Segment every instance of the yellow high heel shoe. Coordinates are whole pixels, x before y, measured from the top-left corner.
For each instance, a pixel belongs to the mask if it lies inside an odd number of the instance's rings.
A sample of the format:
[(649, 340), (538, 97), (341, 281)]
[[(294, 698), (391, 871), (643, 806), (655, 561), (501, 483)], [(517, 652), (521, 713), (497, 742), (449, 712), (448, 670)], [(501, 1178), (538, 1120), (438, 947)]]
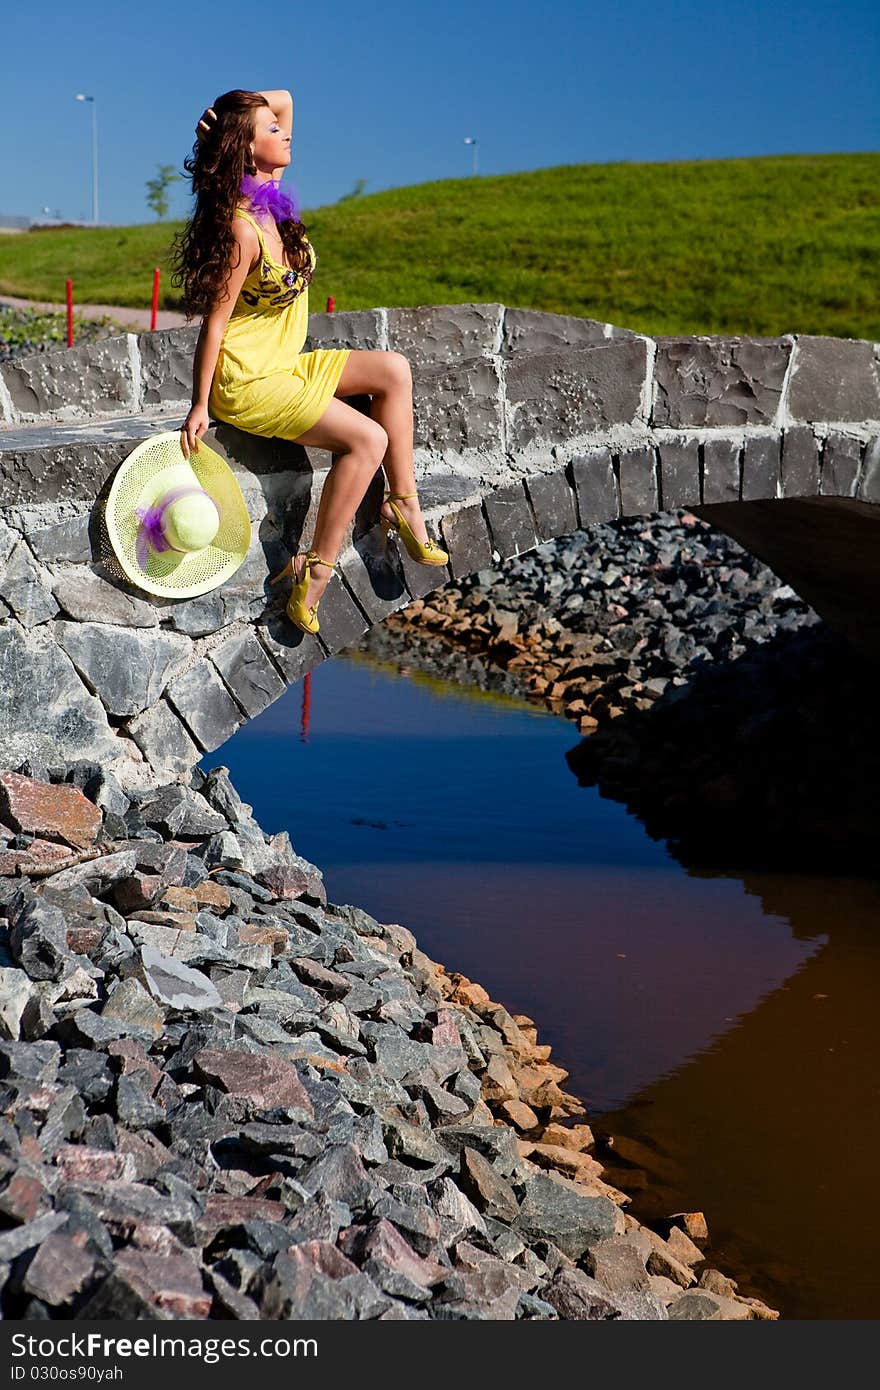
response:
[[(417, 539), (402, 513), (394, 504), (394, 500), (418, 496), (417, 492), (406, 494), (386, 494), (383, 502), (388, 502), (397, 519), (397, 531), (403, 540), (407, 550), (412, 559), (423, 564), (438, 566), (448, 564), (449, 554), (434, 541), (429, 538), (425, 544)], [(380, 521), (385, 537), (386, 543), (395, 530), (395, 523), (380, 513)]]
[(318, 603), (306, 607), (305, 600), (309, 585), (309, 569), (318, 562), (326, 565), (332, 570), (336, 566), (320, 557), (315, 550), (309, 549), (305, 554), (301, 577), (297, 580), (295, 562), (301, 552), (291, 557), (284, 569), (269, 581), (272, 586), (289, 574), (293, 577), (292, 589), (286, 608), (287, 615), (297, 627), (308, 633), (317, 634), (320, 629), (317, 613)]

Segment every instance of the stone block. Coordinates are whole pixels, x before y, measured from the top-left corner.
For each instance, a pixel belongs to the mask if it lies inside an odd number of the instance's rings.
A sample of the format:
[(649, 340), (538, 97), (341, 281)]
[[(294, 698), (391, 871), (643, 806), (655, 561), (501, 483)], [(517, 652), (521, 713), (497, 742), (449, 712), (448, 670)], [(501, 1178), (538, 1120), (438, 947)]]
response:
[(792, 347), (789, 341), (780, 338), (663, 336), (657, 336), (654, 369), (655, 398), (652, 418), (653, 424), (675, 428), (775, 423)]
[(577, 509), (573, 490), (564, 472), (531, 475), (525, 481), (534, 512), (539, 540), (543, 541), (566, 536), (578, 528)]
[(133, 716), (147, 709), (158, 700), (170, 678), (184, 667), (192, 652), (192, 646), (188, 638), (171, 633), (136, 628), (131, 630), (108, 624), (59, 620), (54, 626), (56, 638), (90, 689), (96, 693), (110, 714), (120, 717)]
[[(308, 671), (321, 664), (325, 657), (324, 647), (317, 636), (305, 633), (295, 627), (284, 617), (255, 625), (255, 634), (284, 674), (289, 685), (295, 683)], [(323, 634), (323, 597), (320, 610)]]
[(0, 623), (0, 687), (4, 694), (0, 707), (0, 765), (16, 767), (27, 757), (49, 764), (55, 763), (62, 748), (66, 759), (87, 758), (97, 761), (115, 759), (120, 753), (119, 744), (109, 727), (104, 707), (96, 697), (89, 694), (69, 659), (43, 627), (30, 635), (14, 622)]
[(356, 311), (339, 311), (309, 314), (308, 334), (304, 344), (304, 351), (311, 351), (317, 348), (348, 348), (371, 351), (383, 349), (385, 336), (381, 308)]
[(554, 351), (514, 356), (507, 364), (505, 377), (507, 402), (507, 449), (512, 456), (532, 445), (566, 444), (574, 437), (607, 429), (616, 424), (630, 424), (639, 419), (648, 348), (644, 340), (632, 337), (585, 348), (560, 348)]
[(660, 504), (658, 494), (655, 450), (653, 445), (645, 445), (619, 451), (618, 466), (621, 501), (621, 513), (624, 517), (649, 514), (658, 510)]
[(87, 419), (95, 413), (110, 413), (124, 408), (137, 409), (136, 392), (127, 334), (55, 353), (39, 353), (13, 359), (0, 365), (0, 372), (20, 422), (35, 421), (50, 414), (61, 420)]
[(138, 628), (155, 627), (159, 621), (157, 609), (153, 604), (126, 592), (84, 564), (69, 569), (54, 579), (52, 586), (55, 597), (63, 610), (78, 622), (98, 622)]
[(740, 500), (740, 441), (722, 437), (720, 438), (707, 438), (703, 445), (704, 472), (703, 483), (703, 504), (726, 502)]
[(508, 306), (504, 312), (504, 318), (501, 351), (503, 355), (538, 353), (566, 346), (582, 347), (606, 342), (604, 323), (592, 319)]
[[(432, 566), (424, 565), (411, 558), (402, 543), (397, 543), (396, 557), (410, 598), (421, 598), (441, 587), (451, 578), (451, 571), (448, 563), (441, 566)], [(423, 507), (423, 511), (429, 536), (438, 540), (437, 529)]]
[(210, 652), (209, 656), (240, 705), (252, 718), (284, 693), (286, 684), (253, 632), (246, 632), (227, 639)]
[(699, 445), (695, 438), (682, 437), (678, 439), (664, 438), (658, 448), (663, 509), (667, 510), (699, 505), (701, 501), (700, 490)]
[(441, 526), (444, 547), (450, 555), (449, 568), (456, 579), (471, 575), (492, 565), (492, 546), (486, 521), (480, 504), (475, 502), (445, 516)]
[[(380, 552), (375, 536), (364, 536), (340, 556), (338, 570), (359, 605), (364, 611), (372, 624), (376, 624), (406, 604), (410, 597), (398, 561), (398, 551), (406, 551), (403, 542), (391, 543), (387, 557)], [(323, 624), (323, 597), (319, 613)]]
[(154, 769), (171, 775), (187, 771), (197, 763), (201, 756), (201, 750), (193, 740), (184, 724), (164, 699), (160, 699), (156, 704), (128, 722), (127, 730)]
[(794, 424), (785, 428), (782, 435), (781, 484), (783, 497), (811, 497), (819, 494), (819, 445), (812, 429), (806, 424)]
[[(354, 643), (367, 631), (370, 625), (349, 591), (335, 571), (321, 596), (319, 611), (320, 633), (319, 641), (322, 647), (331, 655)], [(312, 638), (314, 634), (304, 634), (285, 619), (286, 626), (300, 637)]]
[(743, 501), (761, 498), (777, 498), (780, 479), (780, 447), (778, 435), (768, 436), (746, 435), (743, 442), (741, 497)]
[(203, 595), (184, 600), (155, 599), (156, 609), (162, 621), (175, 630), (193, 639), (211, 634), (244, 616), (243, 605), (223, 586)]
[(864, 501), (880, 502), (880, 434), (876, 434), (866, 444), (862, 468), (857, 488), (857, 496)]
[(880, 418), (880, 372), (873, 342), (865, 340), (826, 337), (817, 335), (798, 335), (787, 403), (789, 417), (801, 421), (861, 421)]
[(53, 524), (28, 531), (28, 542), (34, 553), (40, 561), (52, 563), (65, 562), (78, 563), (87, 562), (93, 557), (89, 533), (90, 513), (84, 513), (80, 515), (68, 517)]
[(170, 402), (186, 402), (188, 406), (192, 398), (193, 374), (193, 359), (201, 326), (197, 325), (139, 333), (137, 343), (140, 359), (140, 381), (141, 401), (144, 406)]
[(0, 577), (0, 595), (7, 606), (25, 627), (32, 627), (51, 619), (59, 610), (59, 606), (49, 588), (48, 578), (37, 564), (25, 540), (21, 539), (14, 546)]
[(169, 683), (165, 692), (166, 697), (205, 751), (212, 751), (226, 741), (245, 720), (245, 716), (227, 690), (217, 670), (208, 659), (203, 658)]
[(446, 363), (455, 366), (464, 359), (488, 358), (495, 353), (505, 308), (499, 303), (490, 302), (478, 304), (457, 304), (410, 307), (391, 307), (386, 310), (388, 347), (405, 355), (414, 367)]
[(580, 527), (587, 527), (595, 523), (618, 518), (621, 514), (611, 452), (608, 448), (603, 447), (572, 459), (570, 466), (577, 501)]
[(538, 543), (535, 521), (525, 490), (524, 483), (520, 480), (487, 493), (483, 503), (489, 526), (492, 543), (503, 560), (532, 550)]
[(451, 452), (460, 454), (475, 451), (491, 455), (500, 450), (504, 431), (504, 421), (499, 372), (496, 360), (476, 356), (438, 367), (425, 366), (413, 374), (414, 441), (416, 448), (428, 448), (446, 457)]
[(36, 496), (45, 504), (87, 500), (92, 502), (119, 465), (137, 444), (156, 431), (156, 424), (125, 419), (97, 421), (84, 425), (44, 425), (3, 432), (0, 454), (0, 506), (29, 505)]
[(822, 451), (820, 485), (820, 493), (824, 496), (854, 496), (861, 458), (861, 443), (858, 438), (839, 431), (830, 430), (825, 438)]

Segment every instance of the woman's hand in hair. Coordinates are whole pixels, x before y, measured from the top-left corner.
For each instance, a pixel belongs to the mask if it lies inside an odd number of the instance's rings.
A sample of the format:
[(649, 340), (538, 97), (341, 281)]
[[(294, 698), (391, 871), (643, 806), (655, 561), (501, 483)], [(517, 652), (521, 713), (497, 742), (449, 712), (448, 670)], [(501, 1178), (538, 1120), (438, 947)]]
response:
[(198, 453), (198, 437), (206, 431), (209, 425), (209, 413), (203, 405), (193, 405), (181, 429), (181, 449), (185, 458), (189, 459), (190, 451)]
[(214, 128), (217, 118), (213, 108), (208, 107), (203, 113), (197, 125), (196, 130), (197, 137), (201, 140)]

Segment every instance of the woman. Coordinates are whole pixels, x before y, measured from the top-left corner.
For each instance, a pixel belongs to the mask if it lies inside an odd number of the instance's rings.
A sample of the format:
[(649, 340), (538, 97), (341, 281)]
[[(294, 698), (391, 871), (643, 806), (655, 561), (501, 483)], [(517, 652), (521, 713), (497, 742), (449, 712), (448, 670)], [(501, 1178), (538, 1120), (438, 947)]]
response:
[[(195, 210), (178, 242), (174, 285), (183, 284), (187, 318), (202, 313), (202, 325), (194, 357), (192, 407), (181, 430), (181, 449), (187, 459), (212, 419), (224, 420), (250, 433), (291, 440), (329, 450), (335, 457), (321, 492), (312, 549), (296, 553), (272, 584), (289, 575), (294, 580), (287, 615), (303, 631), (318, 632), (317, 608), (356, 511), (379, 465), (384, 468), (390, 485), (381, 509), (382, 530), (398, 529), (410, 555), (423, 564), (442, 565), (450, 558), (427, 534), (418, 501), (413, 464), (412, 376), (408, 359), (398, 352), (319, 349), (301, 352), (308, 328), (308, 288), (317, 258), (293, 202), (277, 185), (290, 160), (293, 105), (290, 92), (233, 90), (219, 97), (198, 121), (193, 157), (184, 160), (197, 199)], [(338, 398), (362, 394), (372, 397), (369, 418)]]

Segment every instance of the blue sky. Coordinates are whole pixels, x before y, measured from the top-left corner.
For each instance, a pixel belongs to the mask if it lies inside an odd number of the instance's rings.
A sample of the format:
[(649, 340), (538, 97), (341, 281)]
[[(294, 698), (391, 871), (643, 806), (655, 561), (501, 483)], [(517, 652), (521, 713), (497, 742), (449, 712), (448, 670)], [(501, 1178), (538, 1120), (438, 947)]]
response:
[[(74, 99), (78, 91), (97, 98), (99, 216), (102, 223), (152, 222), (144, 187), (162, 163), (181, 171), (201, 110), (230, 87), (291, 89), (295, 104), (293, 162), (284, 177), (305, 210), (333, 202), (365, 180), (364, 192), (472, 174), (472, 155), (463, 138), (477, 137), (479, 174), (500, 174), (575, 163), (712, 159), (784, 153), (877, 150), (880, 146), (880, 7), (875, 0), (723, 0), (631, 0), (627, 2), (486, 0), (422, 3), (418, 0), (243, 5), (240, 0), (153, 0), (145, 6), (21, 1), (3, 7), (3, 78), (0, 96), (0, 212), (38, 217), (44, 207), (76, 221), (91, 218), (91, 107)], [(171, 216), (186, 216), (192, 203), (188, 183), (180, 181), (171, 193)]]

